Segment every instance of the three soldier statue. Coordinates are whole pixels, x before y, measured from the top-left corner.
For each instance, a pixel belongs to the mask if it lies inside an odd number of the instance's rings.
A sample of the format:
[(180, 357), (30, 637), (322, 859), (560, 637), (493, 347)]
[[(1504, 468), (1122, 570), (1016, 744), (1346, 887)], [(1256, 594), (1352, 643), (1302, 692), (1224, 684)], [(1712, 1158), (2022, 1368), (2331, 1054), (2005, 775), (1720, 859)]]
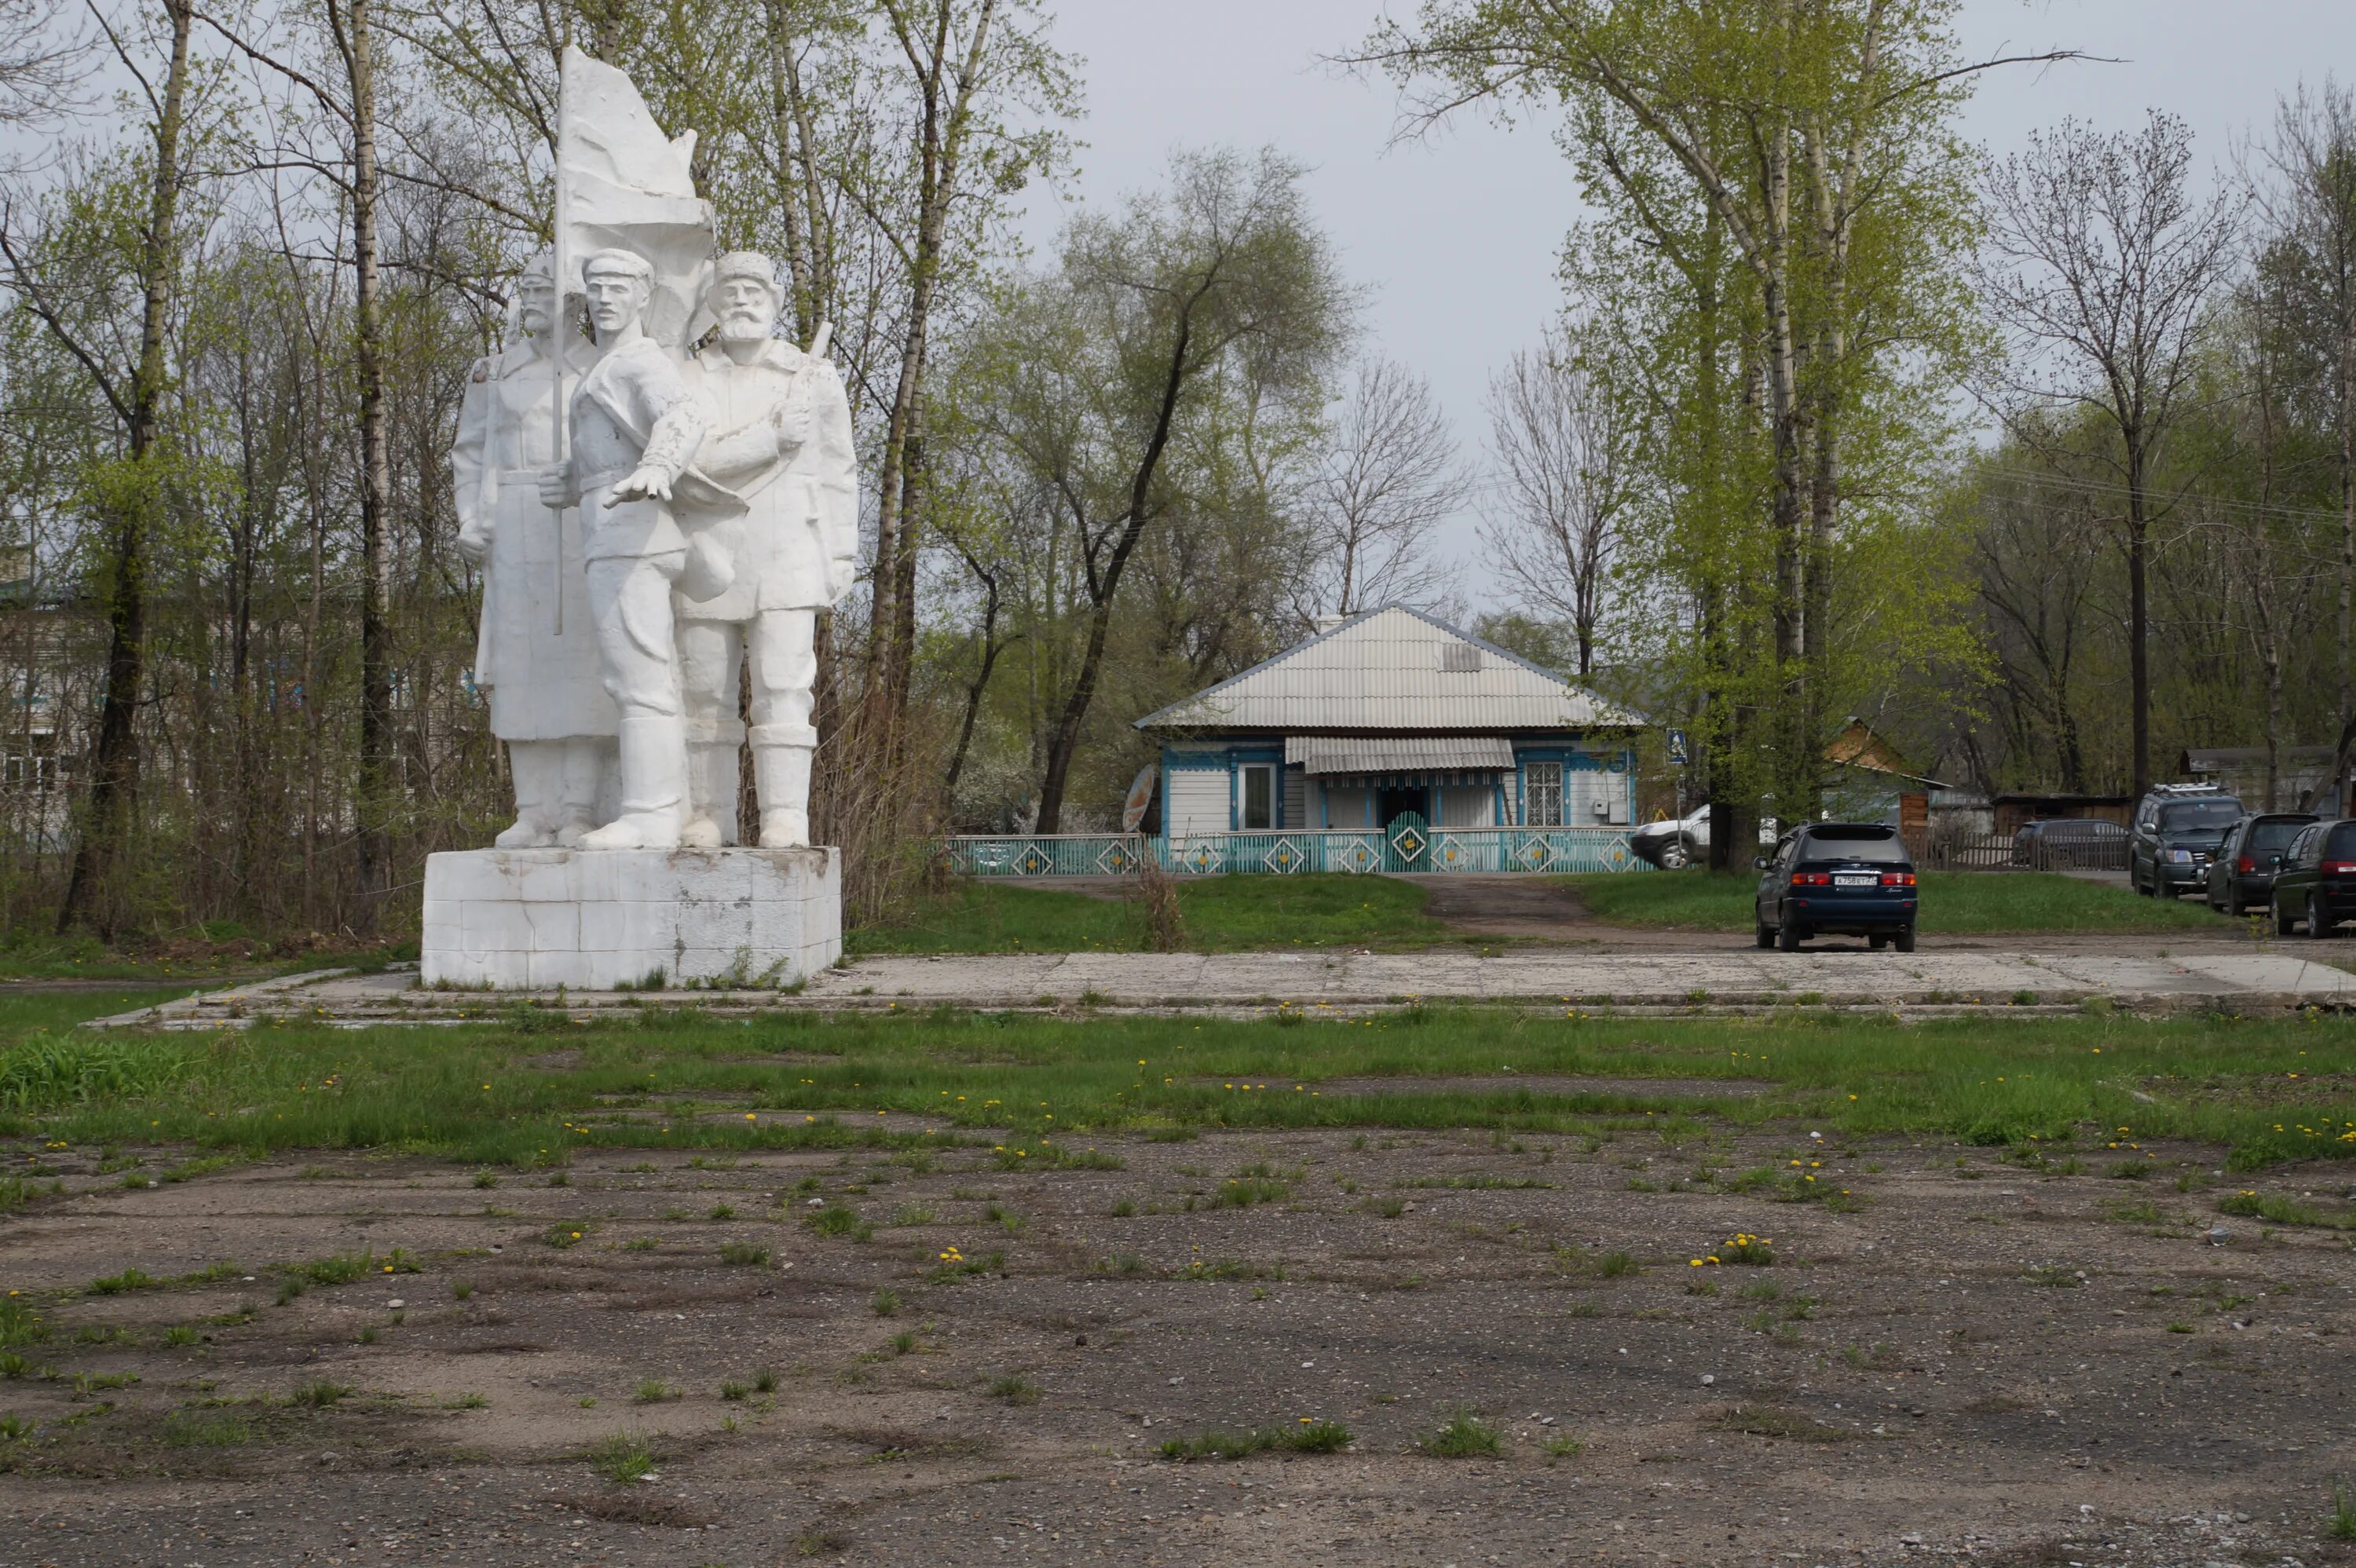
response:
[[(706, 848), (736, 843), (739, 748), (750, 739), (762, 846), (805, 846), (815, 731), (811, 722), (816, 617), (851, 586), (858, 546), (856, 469), (847, 396), (821, 341), (807, 353), (776, 335), (782, 297), (770, 261), (751, 251), (723, 255), (710, 269), (705, 343), (677, 357), (647, 330), (655, 269), (635, 251), (606, 248), (586, 257), (577, 280), (596, 343), (580, 338), (545, 256), (528, 269), (519, 287), (513, 343), (474, 367), (453, 452), (462, 552), (487, 578), (475, 681), (488, 693), (492, 732), (508, 743), (518, 812), (499, 848)], [(748, 666), (750, 731), (739, 718), (739, 668)]]

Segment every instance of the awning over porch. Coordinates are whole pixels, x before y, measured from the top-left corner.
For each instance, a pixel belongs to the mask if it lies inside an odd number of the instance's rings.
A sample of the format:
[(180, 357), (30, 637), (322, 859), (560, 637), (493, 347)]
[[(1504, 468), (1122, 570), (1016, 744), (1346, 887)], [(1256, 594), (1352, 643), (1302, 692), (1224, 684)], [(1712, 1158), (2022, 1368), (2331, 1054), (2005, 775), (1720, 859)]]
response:
[(1286, 763), (1301, 766), (1307, 774), (1361, 774), (1436, 771), (1510, 771), (1515, 766), (1512, 746), (1505, 738), (1483, 736), (1400, 736), (1345, 737), (1309, 735), (1286, 738)]

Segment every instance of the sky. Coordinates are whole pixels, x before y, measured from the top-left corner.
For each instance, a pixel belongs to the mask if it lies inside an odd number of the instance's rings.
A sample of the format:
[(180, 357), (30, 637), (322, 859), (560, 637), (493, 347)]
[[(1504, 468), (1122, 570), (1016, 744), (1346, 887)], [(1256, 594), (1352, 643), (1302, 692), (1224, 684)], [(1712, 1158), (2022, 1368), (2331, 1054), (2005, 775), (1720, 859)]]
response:
[[(1055, 34), (1061, 47), (1085, 58), (1087, 102), (1078, 171), (1062, 194), (1034, 193), (1024, 227), (1031, 242), (1044, 251), (1071, 202), (1099, 203), (1155, 185), (1174, 147), (1274, 145), (1311, 167), (1306, 190), (1349, 275), (1373, 292), (1363, 323), (1369, 346), (1428, 376), (1467, 456), (1480, 461), (1488, 378), (1515, 350), (1532, 345), (1562, 300), (1555, 268), (1565, 230), (1582, 214), (1574, 182), (1542, 119), (1505, 128), (1472, 115), (1435, 138), (1393, 145), (1396, 92), (1387, 80), (1356, 78), (1321, 62), (1362, 40), (1384, 8), (1378, 0), (1060, 0)], [(2106, 59), (2000, 69), (1985, 76), (1963, 121), (1964, 134), (1999, 154), (2021, 148), (2029, 132), (2072, 115), (2106, 131), (2133, 128), (2150, 106), (2184, 116), (2205, 161), (2227, 159), (2234, 142), (2267, 127), (2278, 94), (2329, 70), (2356, 78), (2356, 4), (2349, 0), (1965, 0), (1958, 29), (1972, 59), (2071, 48)], [(1464, 566), (1465, 589), (1477, 606), (1495, 603), (1468, 505), (1444, 528), (1444, 548)]]

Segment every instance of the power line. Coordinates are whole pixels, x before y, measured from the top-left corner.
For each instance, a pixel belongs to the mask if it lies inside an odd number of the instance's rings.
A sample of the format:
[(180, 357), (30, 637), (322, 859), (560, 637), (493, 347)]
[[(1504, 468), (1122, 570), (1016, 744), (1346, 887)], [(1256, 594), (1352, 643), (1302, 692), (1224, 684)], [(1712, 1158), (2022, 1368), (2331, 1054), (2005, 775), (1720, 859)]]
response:
[[(2077, 478), (2032, 470), (1982, 467), (1978, 472), (2035, 486), (2085, 494), (2125, 496), (2134, 493), (2129, 486), (2112, 482)], [(2187, 502), (2211, 508), (2288, 518), (2329, 522), (2341, 521), (2341, 514), (2333, 510), (2284, 506), (2271, 503), (2238, 501), (2201, 495), (2184, 495), (2169, 502), (2169, 506)]]

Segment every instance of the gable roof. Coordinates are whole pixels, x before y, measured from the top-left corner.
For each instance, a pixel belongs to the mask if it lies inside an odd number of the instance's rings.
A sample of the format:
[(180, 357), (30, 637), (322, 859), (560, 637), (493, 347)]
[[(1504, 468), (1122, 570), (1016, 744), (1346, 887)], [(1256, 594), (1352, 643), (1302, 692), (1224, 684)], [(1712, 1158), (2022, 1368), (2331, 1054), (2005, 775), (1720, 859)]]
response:
[(1554, 672), (1420, 612), (1395, 604), (1359, 613), (1228, 679), (1136, 721), (1141, 730), (1221, 728), (1295, 731), (1466, 731), (1634, 726), (1642, 722)]

